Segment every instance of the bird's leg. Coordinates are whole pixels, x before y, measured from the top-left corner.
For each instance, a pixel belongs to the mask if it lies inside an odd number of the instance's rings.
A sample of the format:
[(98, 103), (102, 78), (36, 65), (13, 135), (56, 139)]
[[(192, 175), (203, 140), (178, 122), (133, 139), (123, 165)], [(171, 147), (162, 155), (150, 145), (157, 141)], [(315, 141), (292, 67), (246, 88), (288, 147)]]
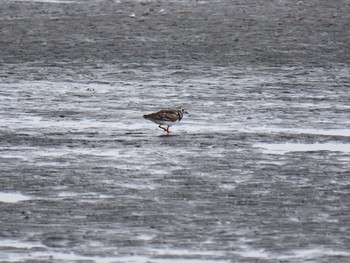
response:
[(161, 126), (161, 125), (160, 123), (158, 127), (162, 129), (167, 132), (167, 129)]
[(162, 127), (160, 123), (160, 125), (158, 127), (162, 129), (166, 132), (167, 132), (167, 136), (168, 135), (172, 132), (169, 131), (169, 127), (171, 126), (167, 126), (167, 128)]

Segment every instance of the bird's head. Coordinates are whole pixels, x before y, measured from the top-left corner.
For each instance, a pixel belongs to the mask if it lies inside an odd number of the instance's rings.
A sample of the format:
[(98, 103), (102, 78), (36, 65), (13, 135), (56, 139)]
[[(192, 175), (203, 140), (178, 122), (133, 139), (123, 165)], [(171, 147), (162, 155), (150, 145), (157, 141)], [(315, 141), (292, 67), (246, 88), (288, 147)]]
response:
[(189, 114), (189, 112), (187, 112), (185, 108), (178, 108), (178, 110), (184, 114), (184, 113)]

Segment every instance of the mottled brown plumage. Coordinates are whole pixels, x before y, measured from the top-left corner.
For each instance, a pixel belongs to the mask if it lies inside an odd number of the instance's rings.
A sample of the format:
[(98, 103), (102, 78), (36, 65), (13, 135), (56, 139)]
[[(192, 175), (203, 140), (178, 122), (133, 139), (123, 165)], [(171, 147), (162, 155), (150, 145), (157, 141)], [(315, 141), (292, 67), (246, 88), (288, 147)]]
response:
[(174, 122), (178, 120), (179, 116), (177, 110), (161, 110), (161, 111), (154, 113), (149, 114), (144, 116), (146, 119), (164, 121), (169, 121)]
[[(166, 131), (168, 135), (170, 133), (169, 128), (171, 126), (179, 122), (183, 118), (183, 114), (188, 112), (184, 109), (180, 108), (182, 109), (172, 110), (162, 110), (158, 112), (145, 115), (143, 115), (144, 118), (148, 120), (152, 121), (158, 124), (159, 124), (159, 128), (164, 129), (162, 130)], [(162, 125), (166, 125), (168, 127), (166, 128), (162, 127)]]

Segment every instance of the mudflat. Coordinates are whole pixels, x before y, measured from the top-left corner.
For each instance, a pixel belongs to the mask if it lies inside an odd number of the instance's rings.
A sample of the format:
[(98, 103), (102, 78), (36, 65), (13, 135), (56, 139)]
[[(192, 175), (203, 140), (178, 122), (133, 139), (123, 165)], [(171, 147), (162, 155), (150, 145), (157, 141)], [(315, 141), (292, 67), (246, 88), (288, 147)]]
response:
[[(347, 0), (331, 1), (292, 1), (282, 0), (260, 1), (112, 1), (16, 1), (0, 0), (0, 212), (0, 262), (201, 262), (346, 262), (350, 260), (350, 113), (350, 36), (350, 4)], [(169, 136), (155, 125), (141, 117), (148, 112), (184, 106), (190, 114), (172, 128)]]

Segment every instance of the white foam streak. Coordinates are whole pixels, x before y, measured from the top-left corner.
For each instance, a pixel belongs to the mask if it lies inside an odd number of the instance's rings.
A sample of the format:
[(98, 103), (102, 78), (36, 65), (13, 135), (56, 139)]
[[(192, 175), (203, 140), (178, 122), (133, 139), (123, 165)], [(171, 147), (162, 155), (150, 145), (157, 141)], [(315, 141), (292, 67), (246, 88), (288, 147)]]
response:
[(293, 143), (272, 144), (264, 143), (259, 143), (254, 145), (254, 147), (258, 148), (262, 148), (262, 151), (266, 153), (277, 154), (284, 154), (290, 152), (304, 152), (325, 151), (342, 152), (346, 153), (350, 153), (350, 144), (332, 143), (317, 143), (313, 144)]
[(249, 132), (272, 133), (277, 133), (298, 134), (308, 134), (318, 135), (339, 136), (350, 136), (350, 129), (323, 129), (303, 128), (283, 128), (267, 127), (264, 127), (260, 128), (249, 128), (245, 130)]
[(8, 193), (0, 192), (0, 202), (11, 203), (15, 203), (23, 201), (30, 200), (30, 197), (23, 195), (20, 193)]

